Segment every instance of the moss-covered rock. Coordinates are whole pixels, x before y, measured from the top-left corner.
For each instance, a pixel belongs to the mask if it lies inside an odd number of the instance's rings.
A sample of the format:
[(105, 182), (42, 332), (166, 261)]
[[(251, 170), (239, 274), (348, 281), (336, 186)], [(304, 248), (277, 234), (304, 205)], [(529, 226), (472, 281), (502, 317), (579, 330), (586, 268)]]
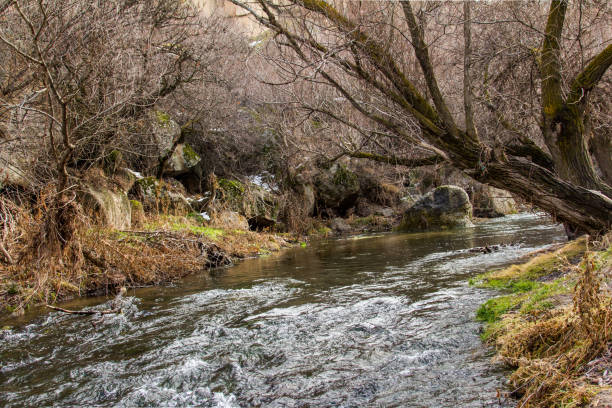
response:
[(189, 173), (193, 168), (199, 164), (201, 160), (200, 156), (196, 153), (190, 145), (181, 143), (177, 145), (172, 155), (168, 161), (166, 167), (165, 174), (174, 177)]
[(466, 192), (458, 186), (441, 186), (432, 191), (420, 199), (405, 212), (398, 230), (403, 231), (421, 231), (442, 230), (472, 226), (471, 220), (472, 216), (472, 206)]
[(145, 221), (145, 217), (144, 208), (141, 202), (137, 200), (130, 200), (131, 208), (131, 215), (132, 225), (141, 225)]
[(145, 212), (179, 215), (186, 215), (192, 211), (191, 206), (185, 196), (184, 188), (178, 182), (160, 181), (153, 177), (144, 177), (137, 180), (129, 192), (129, 197), (142, 203)]
[(354, 206), (359, 195), (360, 189), (359, 181), (357, 175), (349, 169), (343, 164), (335, 164), (328, 170), (323, 170), (314, 177), (314, 185), (316, 192), (318, 207), (322, 209), (326, 209), (339, 214), (345, 214), (348, 209)]

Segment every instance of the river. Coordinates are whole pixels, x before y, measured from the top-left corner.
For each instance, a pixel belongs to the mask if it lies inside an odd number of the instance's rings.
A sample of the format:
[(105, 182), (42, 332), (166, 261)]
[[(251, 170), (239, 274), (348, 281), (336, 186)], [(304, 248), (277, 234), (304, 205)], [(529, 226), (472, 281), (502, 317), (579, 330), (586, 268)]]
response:
[[(526, 253), (563, 240), (562, 228), (537, 215), (523, 214), (487, 221), (469, 229), (453, 232), (367, 235), (313, 243), (306, 248), (294, 248), (277, 255), (243, 261), (235, 267), (192, 276), (173, 287), (139, 289), (128, 293), (122, 315), (109, 316), (92, 326), (97, 317), (33, 312), (19, 319), (1, 322), (15, 327), (0, 332), (0, 405), (10, 407), (33, 406), (79, 406), (330, 407), (498, 407), (497, 390), (504, 388), (504, 370), (490, 363), (491, 352), (479, 339), (480, 324), (474, 320), (476, 307), (495, 292), (468, 286), (467, 279), (481, 272), (510, 263)], [(108, 308), (104, 298), (68, 302), (67, 308), (93, 307)], [(468, 252), (468, 248), (503, 243), (502, 250), (488, 254)]]

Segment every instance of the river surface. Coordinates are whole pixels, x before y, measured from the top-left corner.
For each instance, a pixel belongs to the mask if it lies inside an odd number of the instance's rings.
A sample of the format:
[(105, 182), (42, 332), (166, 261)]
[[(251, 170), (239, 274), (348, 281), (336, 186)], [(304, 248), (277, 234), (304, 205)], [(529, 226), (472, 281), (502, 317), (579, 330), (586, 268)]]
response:
[[(475, 309), (494, 292), (468, 286), (467, 280), (478, 273), (506, 264), (531, 251), (563, 240), (562, 229), (537, 215), (518, 215), (485, 222), (464, 231), (420, 234), (382, 234), (313, 243), (306, 248), (296, 248), (265, 258), (247, 260), (234, 267), (193, 276), (176, 286), (130, 291), (124, 302), (124, 315), (110, 316), (92, 326), (98, 317), (40, 313), (1, 323), (15, 326), (0, 333), (0, 405), (10, 407), (33, 406), (67, 406), (342, 407), (498, 407), (497, 390), (504, 388), (504, 371), (490, 363), (491, 352), (479, 340), (480, 324), (474, 321)], [(66, 308), (109, 308), (105, 298), (69, 302)], [(504, 243), (502, 250), (488, 254), (468, 252), (467, 248)]]

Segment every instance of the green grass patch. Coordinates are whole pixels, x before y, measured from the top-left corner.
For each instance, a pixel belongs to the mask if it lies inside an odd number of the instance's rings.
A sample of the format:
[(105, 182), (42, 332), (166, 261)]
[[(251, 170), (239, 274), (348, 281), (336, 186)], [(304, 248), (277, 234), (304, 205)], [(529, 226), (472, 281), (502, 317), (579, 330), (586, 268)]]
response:
[(586, 249), (586, 240), (583, 238), (569, 243), (563, 247), (553, 252), (542, 254), (521, 265), (513, 265), (504, 269), (491, 271), (482, 274), (470, 279), (469, 283), (474, 286), (498, 289), (499, 290), (508, 290), (512, 292), (523, 292), (531, 290), (538, 286), (536, 280), (553, 273), (557, 271), (564, 266), (569, 264), (569, 261), (584, 253)]
[(201, 226), (197, 226), (191, 225), (184, 223), (174, 223), (170, 225), (171, 229), (175, 231), (187, 231), (197, 235), (202, 235), (206, 236), (211, 239), (214, 240), (224, 235), (225, 231), (221, 229), (209, 227)]
[(515, 308), (520, 304), (522, 296), (512, 295), (508, 295), (506, 296), (502, 296), (490, 299), (480, 306), (476, 313), (477, 320), (489, 323), (498, 321), (502, 315)]

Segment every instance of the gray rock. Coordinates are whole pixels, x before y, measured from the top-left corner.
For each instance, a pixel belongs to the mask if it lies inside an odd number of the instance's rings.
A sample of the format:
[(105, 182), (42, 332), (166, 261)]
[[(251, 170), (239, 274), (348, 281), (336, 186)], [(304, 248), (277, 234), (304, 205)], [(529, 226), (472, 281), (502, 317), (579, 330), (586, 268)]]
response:
[(181, 128), (179, 124), (173, 120), (172, 120), (170, 116), (164, 112), (160, 111), (153, 111), (150, 115), (153, 138), (159, 150), (159, 154), (160, 156), (171, 148), (174, 142), (181, 135)]
[(314, 182), (319, 208), (324, 209), (331, 209), (338, 213), (345, 213), (349, 208), (353, 207), (359, 195), (360, 187), (357, 176), (344, 165), (335, 164), (328, 170), (322, 171), (315, 177)]
[(247, 220), (245, 217), (234, 211), (222, 211), (217, 213), (212, 216), (211, 225), (215, 227), (227, 229), (245, 230), (249, 230), (249, 225)]
[(166, 175), (174, 177), (189, 173), (192, 169), (200, 163), (201, 159), (189, 144), (178, 144), (169, 160), (168, 160), (165, 172)]
[(340, 233), (347, 233), (351, 231), (352, 230), (351, 226), (343, 219), (339, 217), (335, 218), (331, 221), (330, 228), (334, 231)]
[(501, 217), (505, 215), (512, 214), (517, 212), (517, 205), (515, 201), (512, 197), (509, 192), (486, 185), (481, 185), (473, 189), (472, 199), (474, 216), (486, 218), (490, 218)]
[(467, 194), (464, 190), (456, 186), (441, 186), (432, 191), (424, 196), (405, 212), (398, 230), (403, 231), (418, 231), (441, 230), (473, 226), (471, 222), (472, 212), (472, 207)]
[(376, 210), (376, 215), (379, 215), (388, 218), (393, 217), (395, 213), (393, 209), (389, 207), (381, 207)]
[(131, 226), (131, 204), (126, 193), (122, 191), (114, 191), (108, 188), (88, 185), (82, 187), (79, 197), (82, 204), (86, 211), (90, 212), (101, 222), (106, 225), (115, 229), (129, 229)]
[(135, 199), (141, 202), (146, 212), (161, 213), (171, 213), (177, 215), (185, 215), (193, 210), (185, 195), (184, 189), (180, 183), (176, 181), (172, 182), (168, 181), (161, 183), (154, 177), (144, 177), (137, 180), (129, 192), (130, 198)]

